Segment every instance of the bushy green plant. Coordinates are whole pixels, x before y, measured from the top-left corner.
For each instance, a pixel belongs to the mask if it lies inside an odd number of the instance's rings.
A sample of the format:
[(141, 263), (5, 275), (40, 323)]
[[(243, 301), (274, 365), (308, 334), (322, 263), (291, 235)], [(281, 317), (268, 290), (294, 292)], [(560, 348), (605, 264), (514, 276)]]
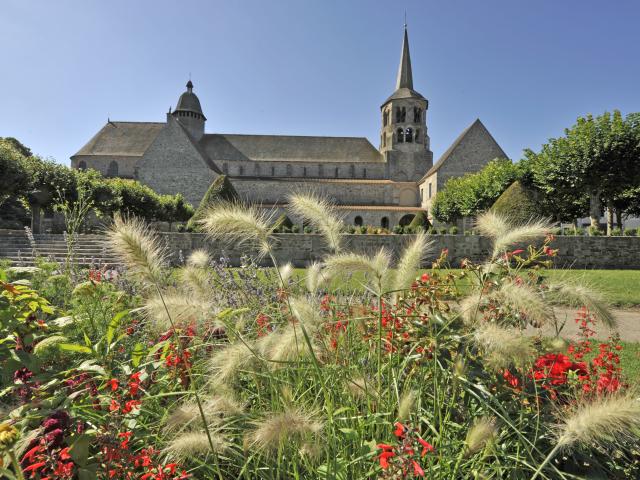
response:
[(449, 232), (448, 231), (447, 227), (442, 227), (438, 229), (439, 234), (444, 235), (445, 235)]
[(614, 236), (622, 236), (622, 229), (618, 228), (613, 228), (611, 231), (611, 235)]
[(300, 226), (296, 224), (293, 224), (291, 228), (291, 233), (298, 234), (296, 233), (300, 233)]
[(397, 225), (395, 226), (394, 226), (392, 231), (393, 231), (394, 234), (402, 234), (404, 233), (404, 229), (401, 225)]
[(515, 224), (525, 224), (533, 219), (545, 216), (543, 212), (539, 209), (540, 202), (536, 200), (536, 195), (530, 187), (524, 186), (520, 181), (515, 181), (500, 195), (491, 208), (496, 213), (507, 217)]
[(603, 231), (598, 227), (591, 226), (588, 228), (588, 232), (589, 236), (601, 236), (603, 235)]
[(452, 235), (457, 235), (458, 233), (458, 228), (457, 226), (453, 226), (449, 229), (448, 233)]
[(304, 232), (305, 234), (309, 234), (313, 233), (313, 228), (310, 226), (305, 226), (304, 228)]
[(625, 228), (624, 231), (624, 235), (627, 236), (635, 236), (637, 232), (636, 233), (636, 229), (630, 228)]

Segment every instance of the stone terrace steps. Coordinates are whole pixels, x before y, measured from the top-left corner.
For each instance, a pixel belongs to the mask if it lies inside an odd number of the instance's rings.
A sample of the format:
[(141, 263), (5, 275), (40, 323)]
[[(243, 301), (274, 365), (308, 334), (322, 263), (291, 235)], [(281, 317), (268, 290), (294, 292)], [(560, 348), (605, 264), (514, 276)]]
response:
[[(74, 263), (85, 266), (93, 265), (97, 266), (114, 265), (118, 263), (116, 259), (107, 249), (104, 242), (104, 236), (100, 235), (80, 234), (77, 238), (74, 248)], [(17, 264), (30, 265), (35, 264), (35, 258), (32, 246), (25, 232), (21, 231), (6, 231), (0, 231), (0, 259), (8, 259)], [(63, 235), (39, 234), (33, 235), (36, 256), (46, 258), (61, 263), (66, 261), (67, 251), (67, 246)]]

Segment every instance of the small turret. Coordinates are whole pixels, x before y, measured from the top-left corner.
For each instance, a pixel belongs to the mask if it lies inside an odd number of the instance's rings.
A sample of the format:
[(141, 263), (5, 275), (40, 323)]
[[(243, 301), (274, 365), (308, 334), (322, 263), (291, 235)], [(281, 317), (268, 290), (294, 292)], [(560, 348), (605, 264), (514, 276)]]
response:
[(186, 85), (187, 91), (182, 94), (179, 99), (175, 109), (171, 114), (175, 118), (179, 121), (197, 141), (204, 135), (204, 126), (206, 119), (204, 115), (198, 98), (193, 91), (193, 84), (190, 79)]

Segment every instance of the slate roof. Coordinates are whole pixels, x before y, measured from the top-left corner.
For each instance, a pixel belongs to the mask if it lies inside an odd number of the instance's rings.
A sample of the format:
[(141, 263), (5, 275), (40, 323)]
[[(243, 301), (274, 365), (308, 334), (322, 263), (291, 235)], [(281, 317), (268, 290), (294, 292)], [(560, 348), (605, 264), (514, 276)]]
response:
[[(502, 149), (478, 117), (474, 122), (465, 129), (455, 140), (451, 145), (441, 156), (438, 160), (427, 172), (418, 183), (422, 182), (427, 178), (440, 169), (442, 166), (448, 159), (454, 151), (463, 141), (470, 131), (475, 128), (480, 128), (484, 130), (485, 135), (488, 135), (496, 144), (501, 151)], [(506, 159), (507, 156), (503, 151), (503, 155)]]
[(309, 162), (316, 163), (345, 162), (349, 163), (368, 162), (384, 163), (384, 156), (364, 137), (327, 137), (305, 136), (251, 135), (229, 134), (205, 134), (200, 142), (211, 159), (215, 161), (236, 160)]
[(108, 122), (96, 135), (73, 156), (94, 155), (135, 156), (142, 156), (161, 130), (167, 124), (159, 122)]

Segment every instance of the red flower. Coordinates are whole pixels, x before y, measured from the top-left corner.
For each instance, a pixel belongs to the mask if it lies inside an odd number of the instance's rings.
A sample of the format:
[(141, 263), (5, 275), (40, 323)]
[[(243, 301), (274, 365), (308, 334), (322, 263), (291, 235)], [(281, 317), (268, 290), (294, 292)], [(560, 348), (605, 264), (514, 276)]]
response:
[(69, 447), (65, 447), (60, 451), (59, 456), (60, 460), (67, 460), (71, 459), (71, 455), (69, 453)]
[(414, 460), (411, 460), (411, 462), (413, 466), (414, 471), (414, 475), (422, 477), (424, 477), (424, 472), (420, 465)]
[(418, 441), (423, 447), (421, 454), (421, 457), (423, 457), (429, 452), (433, 452), (434, 448), (430, 443), (419, 437), (417, 439)]
[(116, 391), (118, 388), (119, 387), (119, 383), (118, 379), (114, 378), (113, 378), (108, 381), (108, 382), (111, 388), (111, 391)]
[(388, 468), (389, 466), (389, 459), (390, 459), (396, 456), (396, 454), (392, 451), (383, 451), (379, 456), (379, 460), (380, 466), (384, 469)]
[(130, 400), (125, 403), (125, 405), (122, 410), (125, 414), (129, 413), (133, 410), (139, 408), (140, 404), (142, 403), (138, 400)]
[(24, 472), (31, 472), (31, 474), (30, 478), (34, 478), (36, 474), (39, 469), (46, 465), (46, 462), (40, 462), (27, 466), (29, 467), (23, 468)]
[(402, 438), (404, 435), (406, 430), (405, 426), (400, 423), (401, 422), (397, 422), (394, 424), (396, 428), (394, 432), (394, 435), (399, 438)]
[(421, 276), (421, 281), (424, 283), (428, 282), (430, 279), (430, 275), (426, 273), (423, 273)]
[(512, 252), (511, 251), (511, 255), (517, 255), (524, 252), (524, 250), (522, 249), (517, 249)]
[(109, 409), (111, 412), (115, 412), (119, 410), (120, 408), (120, 407), (119, 403), (115, 400), (111, 400), (110, 407), (109, 405)]

